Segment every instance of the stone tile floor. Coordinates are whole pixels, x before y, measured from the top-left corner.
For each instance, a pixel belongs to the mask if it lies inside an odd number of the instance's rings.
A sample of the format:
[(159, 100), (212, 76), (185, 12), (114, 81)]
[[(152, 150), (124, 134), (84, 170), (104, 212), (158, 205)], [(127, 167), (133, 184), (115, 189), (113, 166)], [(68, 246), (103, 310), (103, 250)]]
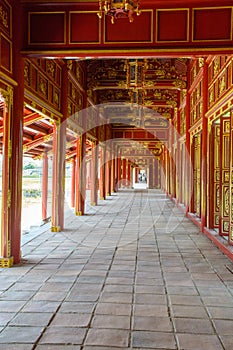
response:
[(200, 234), (198, 228), (193, 224), (158, 190), (123, 190), (102, 201), (95, 207), (86, 206), (87, 214), (82, 217), (76, 217), (70, 212), (64, 232), (52, 233), (44, 228), (40, 234), (29, 234), (22, 247), (23, 260), (20, 266), (0, 270), (0, 350), (96, 350), (139, 349), (227, 350), (233, 350), (233, 285), (232, 262), (219, 251), (206, 236)]

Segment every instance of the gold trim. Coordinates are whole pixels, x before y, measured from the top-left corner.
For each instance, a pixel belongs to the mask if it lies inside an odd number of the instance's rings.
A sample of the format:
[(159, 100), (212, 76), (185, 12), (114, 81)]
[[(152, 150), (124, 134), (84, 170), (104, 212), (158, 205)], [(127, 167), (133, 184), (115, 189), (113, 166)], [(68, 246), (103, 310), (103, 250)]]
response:
[[(189, 8), (176, 8), (174, 9), (156, 9), (156, 38), (155, 43), (172, 43), (176, 42), (180, 43), (185, 42), (189, 42), (190, 38), (189, 37), (189, 30), (190, 26), (189, 15)], [(172, 40), (158, 40), (158, 33), (159, 35), (158, 26), (159, 25), (158, 16), (159, 12), (171, 12), (173, 11), (186, 11), (187, 13), (187, 25), (186, 40), (176, 40), (178, 39)]]
[[(141, 10), (141, 17), (143, 14), (143, 12), (151, 12), (152, 16), (151, 17), (151, 39), (148, 41), (106, 41), (106, 16), (104, 16), (104, 38), (103, 43), (107, 45), (110, 44), (122, 44), (126, 45), (132, 43), (132, 44), (147, 43), (153, 43), (153, 34), (154, 18), (154, 14), (153, 9), (147, 9), (145, 10)], [(122, 51), (124, 51), (123, 49)]]
[[(29, 11), (28, 14), (28, 45), (34, 45), (38, 46), (43, 45), (47, 45), (51, 46), (56, 45), (54, 46), (62, 45), (66, 44), (66, 26), (67, 28), (66, 19), (66, 12), (64, 11), (60, 11), (54, 12), (50, 11), (48, 12), (44, 11), (40, 12), (41, 11), (35, 12), (33, 12)], [(46, 43), (41, 42), (39, 43), (35, 43), (31, 42), (31, 17), (29, 17), (33, 14), (39, 15), (44, 14), (63, 14), (64, 16), (64, 20), (63, 35), (64, 41), (62, 42), (56, 43), (52, 43), (44, 42)]]
[(51, 232), (60, 232), (61, 230), (60, 226), (51, 226)]
[[(233, 11), (233, 7), (229, 6), (221, 6), (217, 7), (217, 6), (215, 7), (209, 7), (193, 8), (192, 11), (192, 42), (223, 42), (232, 41), (232, 36), (233, 20), (232, 15)], [(230, 34), (230, 38), (228, 39), (205, 39), (197, 40), (199, 39), (194, 39), (194, 14), (195, 10), (215, 10), (217, 9), (230, 9), (231, 11), (231, 23)]]
[(11, 257), (5, 258), (0, 258), (0, 268), (9, 268), (13, 266), (14, 259), (12, 255)]
[[(233, 51), (233, 46), (229, 47), (213, 47), (209, 48), (201, 47), (196, 48), (190, 47), (182, 48), (178, 49), (168, 48), (167, 49), (154, 47), (153, 49), (148, 49), (144, 48), (142, 49), (138, 49), (133, 47), (130, 49), (99, 49), (92, 50), (84, 49), (68, 49), (56, 50), (52, 51), (46, 50), (38, 50), (40, 51), (32, 50), (24, 50), (20, 53), (29, 58), (34, 57), (45, 57), (49, 58), (50, 54), (53, 59), (57, 55), (61, 55), (65, 58), (66, 57), (72, 58), (70, 57), (79, 58), (77, 56), (78, 54), (92, 58), (93, 53), (98, 55), (103, 54), (103, 56), (97, 58), (108, 58), (108, 54), (114, 55), (118, 55), (118, 57), (124, 57), (125, 54), (129, 58), (129, 53), (133, 57), (140, 53), (142, 57), (148, 57), (148, 55), (153, 55), (149, 57), (153, 57), (157, 54), (161, 54), (161, 56), (164, 56), (164, 53), (173, 55), (177, 53), (185, 53), (184, 57), (190, 57), (190, 53), (196, 52), (198, 54), (202, 53), (200, 52), (208, 53), (213, 56), (216, 52), (220, 53), (224, 51), (226, 55), (231, 55)], [(96, 58), (94, 55), (93, 58)]]
[[(45, 117), (49, 118), (53, 120), (58, 118), (62, 118), (63, 116), (63, 114), (46, 103), (42, 100), (40, 100), (38, 96), (30, 92), (29, 90), (25, 89), (25, 95), (26, 103), (29, 107), (31, 109)], [(40, 111), (38, 108), (39, 106), (41, 109)], [(45, 113), (50, 113), (50, 115)]]
[(99, 12), (97, 11), (69, 11), (69, 43), (70, 45), (75, 44), (83, 45), (94, 44), (101, 44), (101, 19), (99, 19), (99, 40), (97, 41), (80, 42), (72, 41), (71, 43), (71, 14), (74, 13), (95, 13), (98, 19), (97, 13)]
[[(215, 116), (212, 120), (214, 120), (220, 116), (218, 115), (220, 115), (227, 112), (228, 110), (232, 108), (233, 89), (233, 88), (225, 94), (224, 95), (220, 100), (216, 101), (206, 113), (205, 116), (208, 118), (212, 118), (210, 117)], [(226, 109), (222, 110), (227, 104), (228, 106)], [(226, 101), (224, 104), (224, 100)], [(218, 105), (218, 109), (217, 107)]]
[(74, 214), (77, 216), (82, 216), (83, 215), (82, 211), (78, 211)]

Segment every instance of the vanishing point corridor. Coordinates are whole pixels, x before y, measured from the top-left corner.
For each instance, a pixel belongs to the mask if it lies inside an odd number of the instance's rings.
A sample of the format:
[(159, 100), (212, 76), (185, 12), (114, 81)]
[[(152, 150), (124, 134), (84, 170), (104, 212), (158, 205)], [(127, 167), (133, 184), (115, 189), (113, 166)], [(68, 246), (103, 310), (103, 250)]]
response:
[(70, 212), (64, 232), (52, 233), (48, 229), (34, 235), (30, 233), (23, 238), (22, 254), (23, 258), (20, 266), (0, 270), (0, 350), (95, 350), (140, 349), (229, 350), (233, 348), (233, 284), (232, 263), (184, 216), (168, 198), (158, 190), (122, 190), (93, 207), (87, 206), (85, 215), (77, 218)]

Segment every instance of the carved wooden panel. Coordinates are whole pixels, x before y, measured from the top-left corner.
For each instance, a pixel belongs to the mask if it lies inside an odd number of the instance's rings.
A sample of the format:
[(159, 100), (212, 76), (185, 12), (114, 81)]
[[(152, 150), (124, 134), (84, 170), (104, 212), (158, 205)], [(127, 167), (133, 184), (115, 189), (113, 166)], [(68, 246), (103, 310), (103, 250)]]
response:
[(220, 160), (221, 164), (220, 179), (220, 189), (221, 187), (220, 196), (220, 216), (219, 231), (220, 235), (229, 235), (229, 218), (230, 210), (229, 206), (230, 196), (230, 117), (221, 117), (220, 130)]
[(214, 148), (212, 153), (213, 161), (213, 184), (214, 190), (213, 188), (214, 208), (213, 212), (214, 218), (214, 227), (218, 228), (219, 227), (220, 207), (220, 159), (220, 125), (215, 123), (213, 132), (214, 134)]
[(5, 70), (6, 74), (12, 73), (12, 9), (10, 5), (6, 0), (0, 2), (0, 70)]
[(232, 246), (233, 244), (233, 111), (231, 111), (231, 135), (230, 144), (231, 142), (230, 149), (230, 200), (229, 217), (230, 221), (229, 234), (229, 242)]

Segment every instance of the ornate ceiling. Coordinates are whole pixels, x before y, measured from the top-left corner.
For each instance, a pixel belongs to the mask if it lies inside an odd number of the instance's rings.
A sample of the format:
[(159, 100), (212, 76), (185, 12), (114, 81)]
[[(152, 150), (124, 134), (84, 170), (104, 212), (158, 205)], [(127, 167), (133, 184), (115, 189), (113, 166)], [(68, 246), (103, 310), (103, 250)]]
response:
[(95, 104), (100, 104), (104, 105), (105, 115), (111, 122), (115, 126), (130, 126), (156, 128), (161, 127), (167, 127), (166, 121), (174, 117), (175, 108), (179, 107), (180, 99), (180, 92), (186, 90), (187, 76), (187, 64), (189, 60), (186, 58), (152, 58), (150, 59), (118, 59), (92, 60), (86, 61), (87, 73), (87, 84), (88, 94)]

